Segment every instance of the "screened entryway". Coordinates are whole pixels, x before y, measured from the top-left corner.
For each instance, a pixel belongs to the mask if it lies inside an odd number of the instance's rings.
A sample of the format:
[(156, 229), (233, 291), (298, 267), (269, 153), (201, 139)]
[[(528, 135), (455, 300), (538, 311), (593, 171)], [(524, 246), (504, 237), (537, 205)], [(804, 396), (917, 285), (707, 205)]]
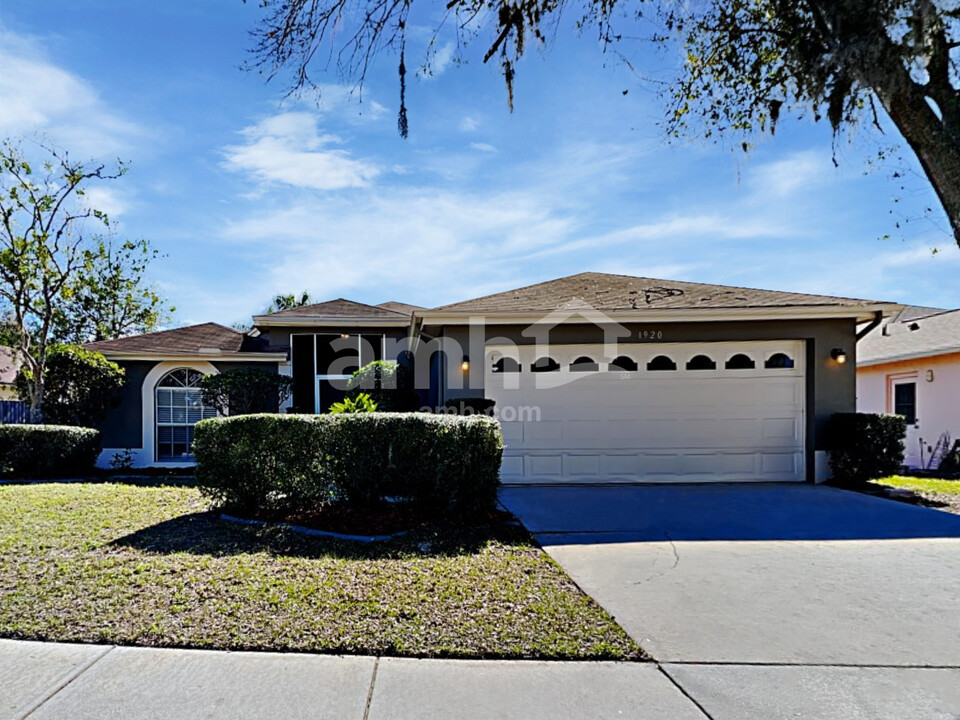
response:
[(156, 386), (156, 461), (192, 461), (191, 447), (194, 436), (194, 425), (202, 419), (216, 417), (216, 410), (203, 404), (199, 383), (203, 375), (200, 371), (187, 368), (180, 368), (167, 373)]

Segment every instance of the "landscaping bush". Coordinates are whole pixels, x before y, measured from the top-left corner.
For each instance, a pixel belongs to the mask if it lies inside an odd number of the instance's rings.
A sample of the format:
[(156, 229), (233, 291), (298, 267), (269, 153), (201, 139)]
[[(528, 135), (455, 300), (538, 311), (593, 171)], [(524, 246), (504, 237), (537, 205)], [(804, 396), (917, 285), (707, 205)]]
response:
[(360, 393), (353, 397), (345, 397), (343, 401), (331, 404), (329, 412), (332, 414), (351, 413), (368, 413), (377, 411), (378, 407), (376, 402), (366, 393)]
[(414, 372), (408, 365), (390, 361), (373, 361), (354, 372), (346, 384), (347, 398), (356, 399), (359, 394), (368, 394), (380, 412), (408, 412), (417, 410), (420, 404), (418, 395), (414, 389)]
[(242, 512), (309, 507), (337, 500), (359, 507), (384, 503), (387, 498), (402, 498), (429, 510), (451, 514), (463, 514), (490, 509), (495, 506), (503, 444), (498, 422), (486, 417), (465, 418), (417, 413), (373, 413), (311, 416), (293, 415), (253, 415), (235, 418), (212, 418), (196, 424), (194, 450), (197, 463), (196, 479), (203, 493), (225, 507)]
[(100, 432), (93, 429), (69, 426), (47, 425), (0, 425), (0, 472), (7, 476), (20, 477), (57, 477), (82, 475), (93, 469), (100, 451)]
[[(99, 424), (108, 410), (119, 403), (119, 391), (125, 383), (125, 372), (119, 365), (106, 359), (102, 354), (76, 345), (58, 344), (50, 347), (47, 358), (41, 414), (44, 422), (54, 426), (66, 426), (87, 427)], [(19, 397), (25, 403), (30, 403), (29, 388), (33, 373), (24, 366), (19, 371), (15, 381)]]
[(233, 416), (276, 411), (290, 395), (292, 391), (292, 378), (257, 368), (238, 368), (218, 373), (209, 373), (199, 381), (204, 405), (216, 408), (219, 414)]
[(899, 415), (854, 413), (834, 414), (831, 419), (829, 431), (831, 439), (830, 462), (835, 481), (853, 484), (862, 483), (898, 473), (902, 467), (905, 447), (906, 419)]

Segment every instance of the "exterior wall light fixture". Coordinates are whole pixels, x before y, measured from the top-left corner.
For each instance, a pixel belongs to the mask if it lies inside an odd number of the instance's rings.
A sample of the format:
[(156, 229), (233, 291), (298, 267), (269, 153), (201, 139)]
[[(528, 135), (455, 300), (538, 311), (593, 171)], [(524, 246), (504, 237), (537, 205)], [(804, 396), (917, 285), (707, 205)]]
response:
[(470, 363), (468, 355), (464, 355), (461, 364), (461, 368), (463, 372), (468, 372), (470, 368)]
[(839, 364), (845, 364), (847, 360), (847, 354), (843, 349), (839, 348), (834, 348), (831, 352), (831, 357)]

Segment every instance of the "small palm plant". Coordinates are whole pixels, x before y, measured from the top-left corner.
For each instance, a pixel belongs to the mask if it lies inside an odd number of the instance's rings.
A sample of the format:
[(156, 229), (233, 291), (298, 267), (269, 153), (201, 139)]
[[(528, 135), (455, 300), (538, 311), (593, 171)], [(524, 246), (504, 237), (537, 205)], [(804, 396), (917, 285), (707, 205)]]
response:
[(378, 406), (368, 393), (361, 393), (353, 397), (347, 397), (341, 402), (332, 404), (329, 411), (331, 414), (352, 413), (364, 413), (375, 412)]

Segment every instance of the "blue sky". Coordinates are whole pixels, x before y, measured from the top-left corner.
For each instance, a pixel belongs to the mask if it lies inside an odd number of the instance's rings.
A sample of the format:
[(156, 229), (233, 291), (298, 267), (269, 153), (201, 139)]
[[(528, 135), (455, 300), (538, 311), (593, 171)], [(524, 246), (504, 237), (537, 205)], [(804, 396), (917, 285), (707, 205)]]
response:
[[(693, 139), (668, 145), (657, 126), (663, 107), (654, 93), (611, 55), (602, 55), (593, 37), (562, 27), (547, 49), (531, 51), (518, 68), (515, 112), (509, 113), (502, 77), (468, 48), (466, 66), (450, 61), (449, 37), (440, 36), (434, 75), (409, 81), (410, 137), (404, 141), (395, 133), (398, 92), (395, 57), (383, 56), (369, 75), (361, 103), (334, 71), (316, 74), (323, 87), (322, 99), (284, 99), (285, 84), (240, 71), (260, 9), (239, 0), (145, 3), (78, 0), (0, 5), (0, 136), (44, 136), (78, 157), (123, 158), (132, 164), (129, 174), (91, 194), (112, 215), (121, 236), (148, 239), (167, 256), (151, 270), (151, 279), (177, 308), (173, 324), (241, 321), (261, 310), (274, 293), (307, 290), (318, 300), (342, 296), (368, 303), (396, 300), (432, 306), (588, 270), (955, 307), (960, 305), (960, 254), (939, 214), (905, 223), (936, 202), (932, 192), (909, 166), (903, 192), (885, 171), (867, 172), (866, 159), (896, 137), (864, 129), (837, 143), (835, 169), (829, 127), (787, 119), (749, 155)], [(434, 18), (425, 15), (414, 30), (409, 55), (422, 59)]]

